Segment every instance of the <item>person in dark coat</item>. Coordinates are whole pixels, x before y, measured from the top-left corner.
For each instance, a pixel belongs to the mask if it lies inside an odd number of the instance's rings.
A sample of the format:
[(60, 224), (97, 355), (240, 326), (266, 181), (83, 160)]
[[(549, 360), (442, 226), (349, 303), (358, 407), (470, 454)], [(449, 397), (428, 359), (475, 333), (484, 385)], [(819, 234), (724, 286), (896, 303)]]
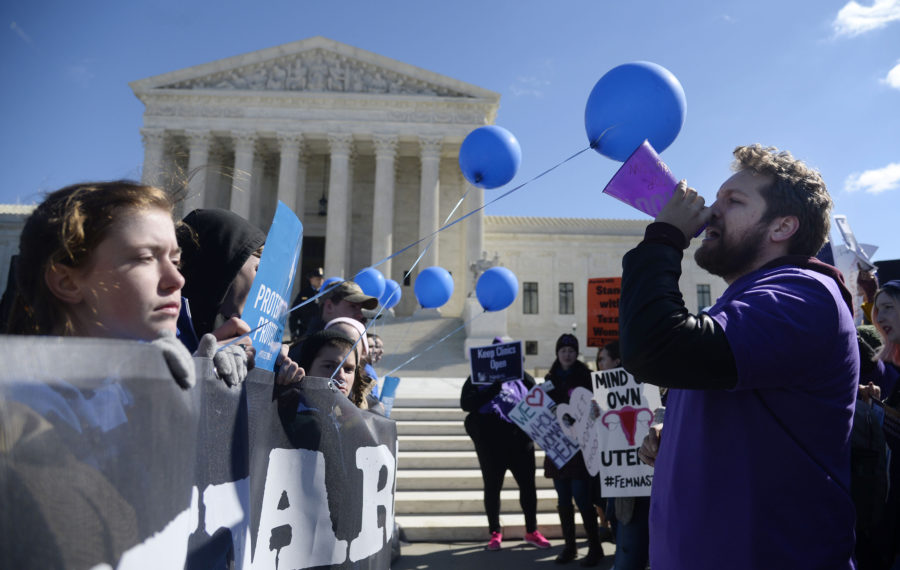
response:
[[(554, 561), (562, 564), (574, 560), (577, 555), (573, 500), (580, 512), (589, 543), (589, 553), (581, 562), (581, 566), (596, 566), (604, 555), (599, 535), (598, 518), (592, 500), (592, 478), (587, 469), (580, 451), (562, 467), (558, 468), (549, 458), (544, 458), (544, 477), (552, 478), (558, 497), (558, 509), (565, 545)], [(578, 360), (579, 342), (574, 335), (566, 333), (560, 336), (556, 344), (556, 358), (542, 385), (546, 388), (547, 395), (557, 404), (568, 403), (572, 391), (577, 387), (582, 387), (592, 391), (591, 371), (584, 363)]]
[[(465, 428), (474, 443), (484, 483), (484, 504), (491, 536), (488, 549), (499, 550), (502, 539), (502, 529), (500, 523), (500, 496), (506, 471), (511, 471), (519, 487), (519, 501), (525, 517), (526, 536), (525, 541), (542, 549), (549, 548), (550, 544), (539, 532), (537, 526), (537, 500), (535, 478), (535, 451), (534, 444), (530, 437), (509, 419), (508, 412), (520, 402), (535, 384), (534, 378), (525, 371), (522, 379), (483, 385), (472, 384), (471, 376), (467, 378), (461, 392), (460, 405), (463, 410), (469, 412), (465, 420)], [(495, 339), (494, 344), (503, 341)]]

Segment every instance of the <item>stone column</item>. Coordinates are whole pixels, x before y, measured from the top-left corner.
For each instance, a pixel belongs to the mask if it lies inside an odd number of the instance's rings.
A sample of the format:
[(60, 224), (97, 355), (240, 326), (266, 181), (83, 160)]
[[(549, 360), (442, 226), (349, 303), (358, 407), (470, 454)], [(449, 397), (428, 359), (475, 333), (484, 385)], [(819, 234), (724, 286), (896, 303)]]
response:
[(207, 176), (209, 168), (209, 149), (212, 138), (209, 131), (202, 131), (188, 130), (187, 134), (189, 150), (188, 181), (188, 193), (184, 202), (184, 212), (188, 213), (195, 209), (204, 207), (207, 182)]
[(233, 132), (235, 155), (231, 193), (230, 210), (249, 220), (250, 216), (251, 192), (251, 184), (257, 133), (248, 131)]
[(302, 143), (302, 135), (293, 133), (277, 133), (280, 149), (280, 163), (278, 179), (277, 198), (293, 211), (297, 212), (296, 200), (298, 195), (297, 191), (299, 159)]
[[(466, 221), (466, 266), (470, 266), (481, 259), (483, 253), (484, 213), (483, 208), (469, 216)], [(484, 190), (470, 185), (461, 175), (463, 187), (468, 189), (468, 194), (465, 206), (465, 211), (470, 212), (482, 207), (484, 203)], [(467, 296), (474, 295), (476, 281), (469, 278)]]
[(142, 183), (148, 185), (157, 185), (161, 184), (161, 177), (163, 169), (164, 155), (164, 148), (166, 137), (164, 129), (150, 128), (142, 128), (141, 133), (145, 151), (144, 162), (142, 172)]
[[(423, 238), (435, 232), (439, 226), (439, 206), (440, 184), (439, 177), (441, 150), (443, 139), (439, 137), (420, 137), (421, 175), (419, 221), (419, 238)], [(427, 252), (423, 255), (418, 267), (424, 268), (438, 264), (438, 236), (434, 236), (434, 240), (428, 238), (419, 245), (419, 254), (428, 246)]]
[[(376, 263), (393, 253), (393, 217), (395, 174), (395, 162), (398, 140), (397, 135), (375, 135), (374, 139), (375, 151), (375, 179), (372, 230), (372, 252), (371, 263)], [(391, 278), (391, 261), (387, 261), (379, 268), (386, 278)]]
[(326, 226), (325, 265), (324, 271), (327, 277), (334, 276), (344, 277), (347, 269), (345, 253), (350, 231), (349, 223), (350, 167), (350, 157), (352, 146), (352, 134), (329, 134), (328, 138), (330, 149), (330, 171)]
[(305, 216), (306, 191), (307, 177), (308, 157), (301, 147), (301, 151), (299, 157), (298, 168), (296, 177), (297, 181), (294, 201), (295, 205), (294, 210), (300, 220), (303, 221)]

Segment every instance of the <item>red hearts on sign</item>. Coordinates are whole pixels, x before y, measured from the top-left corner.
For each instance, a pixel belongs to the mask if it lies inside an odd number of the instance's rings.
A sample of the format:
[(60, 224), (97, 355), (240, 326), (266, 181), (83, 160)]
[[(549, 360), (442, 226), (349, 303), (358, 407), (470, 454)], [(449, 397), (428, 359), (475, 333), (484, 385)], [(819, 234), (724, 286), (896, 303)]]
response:
[(527, 396), (526, 401), (530, 406), (537, 407), (542, 407), (544, 400), (544, 392), (541, 390), (536, 390)]

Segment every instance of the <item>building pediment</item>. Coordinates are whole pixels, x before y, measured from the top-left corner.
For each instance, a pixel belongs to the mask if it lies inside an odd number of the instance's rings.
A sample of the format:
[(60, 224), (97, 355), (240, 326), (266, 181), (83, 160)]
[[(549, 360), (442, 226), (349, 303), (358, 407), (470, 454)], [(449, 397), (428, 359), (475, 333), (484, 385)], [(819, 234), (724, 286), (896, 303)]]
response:
[(475, 86), (322, 37), (315, 37), (164, 74), (133, 82), (131, 86), (138, 95), (163, 91), (173, 92), (200, 91), (208, 94), (209, 90), (229, 92), (279, 92), (419, 96), (466, 99), (500, 99), (498, 94)]

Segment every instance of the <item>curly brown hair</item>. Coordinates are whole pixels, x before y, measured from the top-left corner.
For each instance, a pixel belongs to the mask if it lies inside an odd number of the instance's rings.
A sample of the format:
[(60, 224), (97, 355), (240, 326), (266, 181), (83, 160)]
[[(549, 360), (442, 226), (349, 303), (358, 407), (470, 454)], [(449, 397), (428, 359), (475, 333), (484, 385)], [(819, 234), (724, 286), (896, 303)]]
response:
[(790, 240), (788, 253), (815, 256), (827, 240), (830, 229), (830, 215), (833, 204), (824, 181), (819, 172), (796, 159), (787, 151), (780, 151), (776, 148), (754, 144), (735, 148), (733, 170), (738, 171), (748, 169), (755, 173), (772, 177), (774, 182), (760, 192), (768, 205), (762, 221), (767, 222), (779, 216), (795, 216), (799, 222), (799, 228)]
[(13, 334), (74, 335), (74, 328), (65, 306), (49, 289), (45, 280), (46, 272), (57, 264), (77, 268), (86, 266), (94, 249), (103, 241), (116, 218), (125, 210), (160, 209), (172, 215), (174, 207), (173, 200), (167, 192), (158, 188), (126, 180), (107, 182), (90, 182), (72, 185), (50, 193), (28, 218), (20, 236), (19, 255), (16, 270), (16, 294), (7, 325), (7, 332)]

